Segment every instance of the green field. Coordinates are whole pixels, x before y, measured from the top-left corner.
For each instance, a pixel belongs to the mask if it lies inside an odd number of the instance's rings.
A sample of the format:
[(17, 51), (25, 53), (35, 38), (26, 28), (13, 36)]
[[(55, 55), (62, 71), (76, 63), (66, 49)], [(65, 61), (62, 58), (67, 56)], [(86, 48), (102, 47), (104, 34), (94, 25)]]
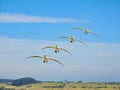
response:
[(16, 86), (12, 86), (7, 84), (2, 84), (1, 82), (0, 86), (0, 90), (120, 90), (120, 83), (118, 84), (101, 83), (83, 83), (71, 82), (67, 83), (59, 82), (41, 82), (43, 83), (29, 84), (31, 85), (18, 86), (20, 87)]

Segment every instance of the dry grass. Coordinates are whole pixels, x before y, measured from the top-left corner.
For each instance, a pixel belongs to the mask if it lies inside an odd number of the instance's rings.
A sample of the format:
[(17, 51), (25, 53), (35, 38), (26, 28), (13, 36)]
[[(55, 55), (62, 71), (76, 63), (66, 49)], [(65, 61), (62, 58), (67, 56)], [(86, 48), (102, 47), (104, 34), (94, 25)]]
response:
[(108, 84), (100, 83), (102, 84), (94, 83), (93, 84), (87, 83), (56, 83), (52, 82), (54, 83), (42, 82), (44, 83), (40, 83), (28, 85), (20, 86), (20, 87), (8, 85), (2, 84), (0, 84), (0, 87), (4, 86), (4, 88), (7, 88), (8, 90), (8, 88), (12, 90), (12, 89), (15, 90), (120, 90), (120, 85), (111, 84), (113, 85)]

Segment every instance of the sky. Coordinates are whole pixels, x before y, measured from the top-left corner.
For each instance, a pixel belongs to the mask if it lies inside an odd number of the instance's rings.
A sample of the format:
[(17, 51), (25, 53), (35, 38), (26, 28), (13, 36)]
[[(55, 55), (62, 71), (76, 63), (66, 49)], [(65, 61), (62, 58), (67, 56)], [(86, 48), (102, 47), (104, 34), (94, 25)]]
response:
[[(57, 80), (62, 81), (66, 80), (71, 81), (95, 81), (99, 82), (106, 81), (120, 82), (120, 32), (119, 28), (120, 24), (120, 0), (58, 0), (20, 0), (22, 1), (16, 0), (0, 0), (0, 78), (4, 78), (15, 79), (25, 77), (32, 77), (38, 80), (45, 81), (55, 81)], [(47, 63), (43, 63), (41, 59), (27, 59), (26, 57), (33, 55), (41, 55), (39, 56), (47, 55), (52, 58), (56, 58), (57, 59), (64, 64), (64, 67), (55, 62), (51, 61)], [(53, 52), (55, 51), (51, 49), (40, 50), (44, 47), (49, 46), (53, 46), (58, 45), (63, 48), (67, 49), (73, 55), (70, 55), (63, 51), (61, 51), (57, 54)], [(85, 46), (78, 42), (70, 43), (69, 40), (60, 38), (58, 38), (64, 36), (73, 36), (83, 41), (87, 46)], [(101, 38), (99, 38), (91, 34), (84, 34), (82, 31), (71, 29), (77, 27), (86, 28), (95, 33)]]

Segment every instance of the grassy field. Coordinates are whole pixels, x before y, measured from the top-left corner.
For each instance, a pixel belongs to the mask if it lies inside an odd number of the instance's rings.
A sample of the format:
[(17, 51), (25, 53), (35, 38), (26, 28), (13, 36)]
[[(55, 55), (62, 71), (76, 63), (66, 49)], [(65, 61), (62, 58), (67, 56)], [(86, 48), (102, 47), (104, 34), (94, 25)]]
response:
[[(73, 82), (68, 83), (58, 82), (41, 82), (43, 83), (39, 83), (27, 85), (16, 87), (18, 86), (13, 86), (6, 84), (2, 84), (1, 82), (0, 86), (0, 90), (120, 90), (120, 84), (113, 84), (99, 83), (77, 83), (75, 82), (71, 83)], [(2, 89), (3, 88), (5, 89)]]

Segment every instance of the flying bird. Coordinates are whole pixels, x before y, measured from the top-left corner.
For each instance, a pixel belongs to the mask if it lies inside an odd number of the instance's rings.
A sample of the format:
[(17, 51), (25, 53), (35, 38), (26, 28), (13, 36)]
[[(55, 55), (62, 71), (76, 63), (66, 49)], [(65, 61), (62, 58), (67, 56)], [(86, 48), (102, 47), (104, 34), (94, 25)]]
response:
[(56, 46), (49, 46), (42, 48), (42, 50), (48, 48), (52, 48), (56, 50), (53, 52), (57, 53), (61, 50), (62, 50), (70, 54), (71, 54), (69, 51), (63, 48), (58, 47), (58, 45), (54, 45)]
[(48, 58), (47, 55), (43, 55), (45, 56), (30, 56), (26, 58), (39, 58), (43, 59), (43, 62), (46, 63), (49, 61), (47, 60), (52, 60), (62, 65), (63, 66), (64, 66), (59, 60), (52, 58)]
[(86, 44), (82, 41), (78, 39), (74, 38), (76, 37), (70, 36), (64, 36), (62, 37), (58, 37), (61, 38), (65, 38), (69, 39), (70, 42), (73, 43), (76, 41), (80, 42), (81, 43), (86, 46)]
[(77, 28), (73, 28), (71, 29), (81, 30), (85, 33), (83, 34), (89, 34), (90, 33), (96, 36), (97, 37), (99, 37), (96, 33), (91, 31), (86, 28), (75, 27)]

